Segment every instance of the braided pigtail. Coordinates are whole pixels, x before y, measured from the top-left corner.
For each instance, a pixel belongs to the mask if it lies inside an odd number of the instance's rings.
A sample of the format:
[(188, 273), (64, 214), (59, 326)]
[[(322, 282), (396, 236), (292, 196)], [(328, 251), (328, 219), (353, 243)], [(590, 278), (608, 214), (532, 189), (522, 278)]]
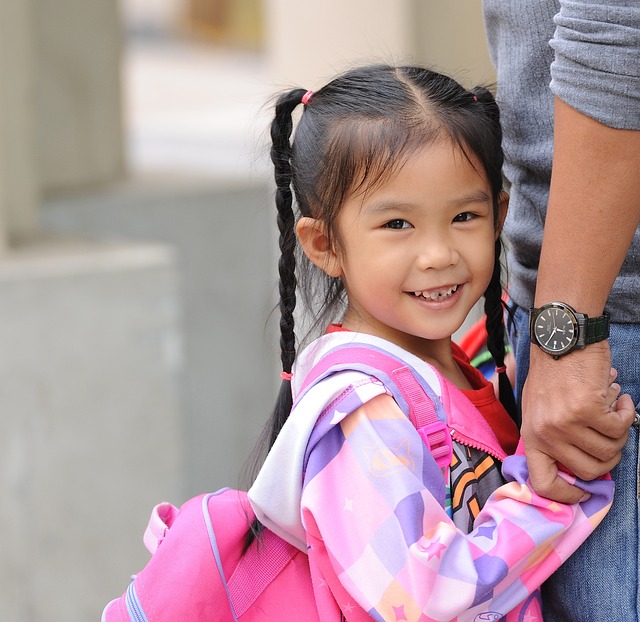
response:
[[(279, 236), (280, 257), (278, 263), (279, 287), (280, 335), (280, 354), (282, 369), (282, 381), (274, 408), (246, 468), (249, 482), (253, 482), (269, 450), (273, 445), (292, 408), (291, 375), (296, 353), (296, 346), (294, 313), (296, 305), (296, 248), (295, 217), (293, 205), (291, 156), (292, 150), (290, 141), (293, 129), (293, 112), (300, 103), (306, 91), (302, 89), (295, 89), (282, 95), (278, 100), (275, 107), (275, 115), (271, 124), (270, 133), (272, 141), (270, 156), (274, 166), (276, 189), (275, 198)], [(259, 537), (263, 527), (256, 518), (250, 527), (245, 540), (245, 552), (252, 542)]]
[[(504, 315), (505, 309), (502, 298), (501, 265), (500, 261), (502, 246), (499, 236), (495, 243), (495, 260), (493, 273), (485, 294), (485, 303), (484, 308), (486, 317), (487, 339), (487, 347), (495, 362), (499, 384), (499, 399), (516, 424), (521, 425), (512, 387), (506, 372), (505, 363), (505, 334)], [(500, 123), (500, 111), (492, 93), (484, 87), (475, 87), (471, 92), (479, 112), (474, 115), (474, 124), (470, 130), (483, 131), (474, 142), (474, 152), (482, 162), (494, 195), (498, 201), (503, 185), (502, 169), (504, 157), (501, 146), (502, 135)], [(497, 204), (494, 209), (494, 217), (498, 219)]]
[(505, 341), (504, 308), (502, 298), (501, 269), (500, 258), (502, 247), (500, 238), (495, 242), (495, 260), (493, 274), (484, 296), (485, 300), (484, 309), (486, 317), (487, 341), (487, 347), (495, 362), (499, 381), (499, 399), (509, 414), (519, 427), (521, 422), (518, 414), (513, 390), (505, 368)]
[(292, 368), (296, 352), (294, 321), (294, 312), (296, 305), (296, 282), (295, 270), (296, 264), (295, 251), (296, 247), (295, 218), (293, 207), (291, 154), (292, 150), (290, 140), (293, 129), (292, 113), (300, 103), (306, 91), (302, 89), (295, 89), (282, 95), (276, 103), (274, 120), (271, 125), (271, 133), (272, 145), (270, 155), (274, 166), (276, 189), (277, 224), (279, 232), (279, 241), (280, 257), (278, 264), (279, 281), (280, 339), (280, 353), (283, 380), (269, 424), (270, 434), (267, 445), (270, 449), (292, 408), (292, 398), (290, 382)]

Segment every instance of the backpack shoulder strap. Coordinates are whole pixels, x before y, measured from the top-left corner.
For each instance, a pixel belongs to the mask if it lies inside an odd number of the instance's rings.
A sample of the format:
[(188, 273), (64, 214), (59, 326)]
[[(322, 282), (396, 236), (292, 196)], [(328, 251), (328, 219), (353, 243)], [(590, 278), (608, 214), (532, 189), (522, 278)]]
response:
[(261, 542), (251, 545), (240, 560), (228, 582), (230, 596), (237, 616), (242, 616), (253, 604), (264, 591), (291, 562), (294, 557), (301, 552), (296, 548), (266, 528), (263, 533)]
[[(300, 551), (296, 548), (270, 531), (265, 529), (261, 541), (253, 543), (245, 552), (241, 552), (245, 532), (255, 517), (247, 498), (247, 492), (226, 488), (217, 492), (205, 495), (202, 500), (202, 510), (216, 567), (229, 605), (229, 610), (234, 622), (238, 622), (239, 618), (246, 612)], [(232, 543), (232, 564), (234, 568), (227, 578), (225, 571), (225, 561), (229, 556), (224, 549), (225, 543), (227, 547)], [(230, 535), (229, 526), (238, 522), (241, 528)]]
[[(439, 397), (441, 378), (434, 368), (433, 377), (428, 379), (406, 362), (383, 349), (364, 343), (351, 342), (328, 351), (311, 370), (307, 376), (301, 390), (301, 394), (326, 377), (336, 372), (350, 370), (363, 372), (378, 379), (393, 396), (429, 448), (439, 467), (444, 470), (450, 465), (452, 454), (452, 445), (451, 436), (448, 430), (446, 413)], [(430, 383), (437, 384), (437, 390)]]

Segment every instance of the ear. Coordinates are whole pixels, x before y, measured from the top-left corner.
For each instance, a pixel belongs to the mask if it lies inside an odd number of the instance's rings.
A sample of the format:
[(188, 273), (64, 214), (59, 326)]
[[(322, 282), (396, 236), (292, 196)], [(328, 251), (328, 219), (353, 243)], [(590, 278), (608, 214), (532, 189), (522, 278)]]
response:
[(296, 233), (305, 254), (311, 262), (319, 268), (329, 276), (336, 278), (342, 275), (342, 270), (340, 261), (330, 242), (325, 225), (322, 221), (308, 217), (301, 217), (296, 226)]
[(509, 193), (502, 191), (498, 198), (498, 203), (497, 218), (495, 224), (495, 236), (497, 240), (502, 230), (506, 217), (508, 209), (509, 197)]

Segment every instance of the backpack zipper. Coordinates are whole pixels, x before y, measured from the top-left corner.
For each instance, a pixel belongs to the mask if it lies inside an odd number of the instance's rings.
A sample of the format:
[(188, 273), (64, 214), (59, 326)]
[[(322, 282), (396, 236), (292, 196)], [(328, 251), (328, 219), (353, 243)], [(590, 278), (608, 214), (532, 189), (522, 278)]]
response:
[(450, 428), (450, 433), (453, 440), (463, 445), (486, 453), (503, 463), (507, 455), (502, 449), (498, 450), (480, 442), (472, 439), (453, 428)]

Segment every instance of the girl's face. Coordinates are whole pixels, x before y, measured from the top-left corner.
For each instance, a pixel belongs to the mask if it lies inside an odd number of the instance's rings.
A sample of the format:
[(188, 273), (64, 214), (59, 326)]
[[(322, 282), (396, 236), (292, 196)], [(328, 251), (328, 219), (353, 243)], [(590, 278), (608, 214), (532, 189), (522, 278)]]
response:
[[(348, 307), (343, 323), (346, 328), (382, 337), (422, 357), (434, 356), (438, 349), (460, 327), (472, 308), (485, 292), (493, 272), (495, 243), (501, 224), (494, 222), (491, 188), (480, 166), (475, 168), (460, 149), (447, 140), (441, 140), (413, 154), (396, 175), (369, 193), (348, 198), (338, 216), (336, 224), (339, 247), (331, 252), (332, 260), (327, 263), (333, 275), (342, 277), (348, 297)], [(506, 212), (506, 198), (500, 210)]]

